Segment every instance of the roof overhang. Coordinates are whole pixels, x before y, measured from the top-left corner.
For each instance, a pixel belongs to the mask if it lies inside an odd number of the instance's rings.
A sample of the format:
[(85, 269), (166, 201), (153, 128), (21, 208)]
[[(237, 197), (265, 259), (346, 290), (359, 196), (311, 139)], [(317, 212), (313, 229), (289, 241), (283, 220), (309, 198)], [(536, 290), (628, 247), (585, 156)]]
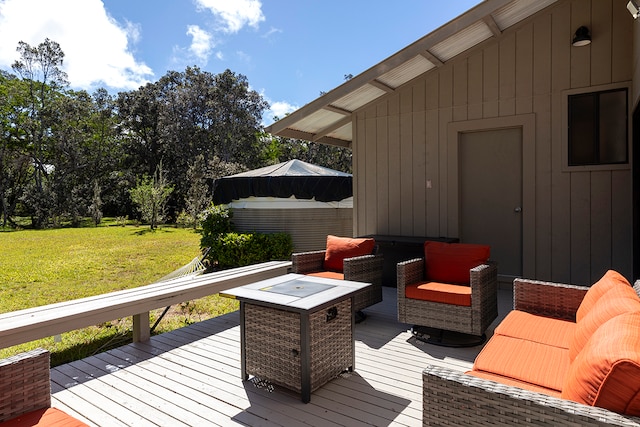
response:
[(462, 53), (492, 38), (498, 37), (507, 29), (517, 24), (560, 0), (486, 0), (473, 8), (379, 63), (334, 89), (267, 127), (266, 131), (275, 135), (344, 147), (350, 147), (353, 138), (352, 121), (352, 114), (391, 93), (418, 76), (442, 66)]

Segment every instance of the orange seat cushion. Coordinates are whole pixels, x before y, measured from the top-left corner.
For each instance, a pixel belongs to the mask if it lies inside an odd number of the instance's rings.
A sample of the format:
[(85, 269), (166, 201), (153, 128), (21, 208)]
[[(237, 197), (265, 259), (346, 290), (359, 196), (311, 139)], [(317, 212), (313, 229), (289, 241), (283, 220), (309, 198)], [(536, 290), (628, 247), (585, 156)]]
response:
[(428, 241), (424, 243), (425, 263), (425, 276), (427, 280), (443, 283), (462, 284), (470, 284), (470, 269), (482, 264), (488, 260), (490, 255), (490, 247), (486, 245), (455, 243), (448, 243)]
[(351, 238), (328, 235), (327, 239), (324, 263), (324, 269), (330, 271), (343, 272), (343, 267), (344, 259), (354, 257), (372, 254), (375, 246), (375, 240), (371, 238)]
[(553, 397), (560, 398), (562, 392), (555, 390), (549, 389), (541, 386), (517, 380), (492, 373), (481, 371), (469, 371), (464, 373), (475, 377), (493, 381), (509, 386), (512, 386), (531, 391), (545, 394)]
[(344, 274), (340, 272), (330, 271), (321, 271), (323, 272), (319, 272), (307, 273), (306, 275), (310, 276), (327, 278), (331, 279), (344, 280)]
[(631, 286), (624, 276), (613, 270), (608, 270), (603, 276), (603, 277), (591, 286), (584, 297), (576, 312), (576, 321), (578, 322), (587, 315), (589, 311), (595, 307), (597, 301), (608, 291), (614, 287), (622, 284), (627, 286)]
[(405, 286), (405, 295), (407, 298), (461, 306), (471, 306), (471, 288), (468, 286), (455, 285), (451, 284), (434, 282), (421, 282)]
[(622, 314), (611, 319), (597, 329), (571, 364), (562, 392), (562, 398), (589, 405), (601, 407), (616, 412), (634, 416), (640, 416), (640, 312)]
[(565, 382), (565, 377), (569, 367), (568, 350), (558, 347), (501, 335), (494, 335), (481, 351), (475, 360), (473, 367), (473, 371), (482, 371), (492, 373), (518, 381), (529, 383), (560, 392)]
[(574, 322), (540, 316), (517, 310), (512, 310), (494, 330), (494, 334), (508, 336), (515, 338), (519, 338), (539, 343), (566, 349), (569, 349), (571, 341), (573, 338), (576, 325)]
[(597, 304), (576, 324), (576, 329), (569, 350), (569, 358), (573, 361), (584, 347), (588, 341), (598, 328), (609, 320), (618, 315), (630, 312), (640, 311), (640, 300), (632, 287), (628, 285), (621, 284), (612, 288), (608, 291), (599, 299)]
[(86, 427), (88, 425), (74, 418), (62, 411), (56, 408), (48, 408), (30, 412), (12, 419), (0, 424), (1, 427), (76, 427)]

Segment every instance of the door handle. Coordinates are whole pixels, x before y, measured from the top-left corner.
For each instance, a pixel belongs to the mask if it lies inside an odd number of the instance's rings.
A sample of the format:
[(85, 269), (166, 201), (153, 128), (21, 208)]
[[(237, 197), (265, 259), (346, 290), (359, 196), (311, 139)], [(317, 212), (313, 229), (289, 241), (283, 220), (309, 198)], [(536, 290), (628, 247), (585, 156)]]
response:
[(516, 207), (514, 210), (514, 212), (519, 213), (523, 210), (522, 209), (521, 207)]

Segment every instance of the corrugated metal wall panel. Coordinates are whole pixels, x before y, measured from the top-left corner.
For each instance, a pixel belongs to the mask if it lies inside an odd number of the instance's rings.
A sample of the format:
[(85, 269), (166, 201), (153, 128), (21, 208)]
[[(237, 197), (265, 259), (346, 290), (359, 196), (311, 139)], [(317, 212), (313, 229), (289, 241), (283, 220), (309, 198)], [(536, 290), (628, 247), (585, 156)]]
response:
[(326, 236), (329, 234), (352, 237), (353, 231), (352, 208), (342, 208), (330, 209), (323, 208), (319, 209), (234, 209), (232, 220), (238, 232), (260, 232), (264, 233), (285, 232), (291, 235), (294, 247), (294, 252), (299, 252), (324, 249), (326, 245)]

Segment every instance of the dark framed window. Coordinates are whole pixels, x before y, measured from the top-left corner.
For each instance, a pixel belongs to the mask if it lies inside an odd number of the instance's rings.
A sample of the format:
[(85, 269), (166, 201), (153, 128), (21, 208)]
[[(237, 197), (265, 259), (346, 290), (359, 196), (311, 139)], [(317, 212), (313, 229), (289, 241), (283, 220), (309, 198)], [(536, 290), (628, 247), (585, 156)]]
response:
[(597, 92), (569, 95), (568, 100), (568, 115), (569, 119), (568, 128), (568, 166), (580, 166), (614, 164), (623, 164), (628, 163), (628, 99), (627, 88)]

